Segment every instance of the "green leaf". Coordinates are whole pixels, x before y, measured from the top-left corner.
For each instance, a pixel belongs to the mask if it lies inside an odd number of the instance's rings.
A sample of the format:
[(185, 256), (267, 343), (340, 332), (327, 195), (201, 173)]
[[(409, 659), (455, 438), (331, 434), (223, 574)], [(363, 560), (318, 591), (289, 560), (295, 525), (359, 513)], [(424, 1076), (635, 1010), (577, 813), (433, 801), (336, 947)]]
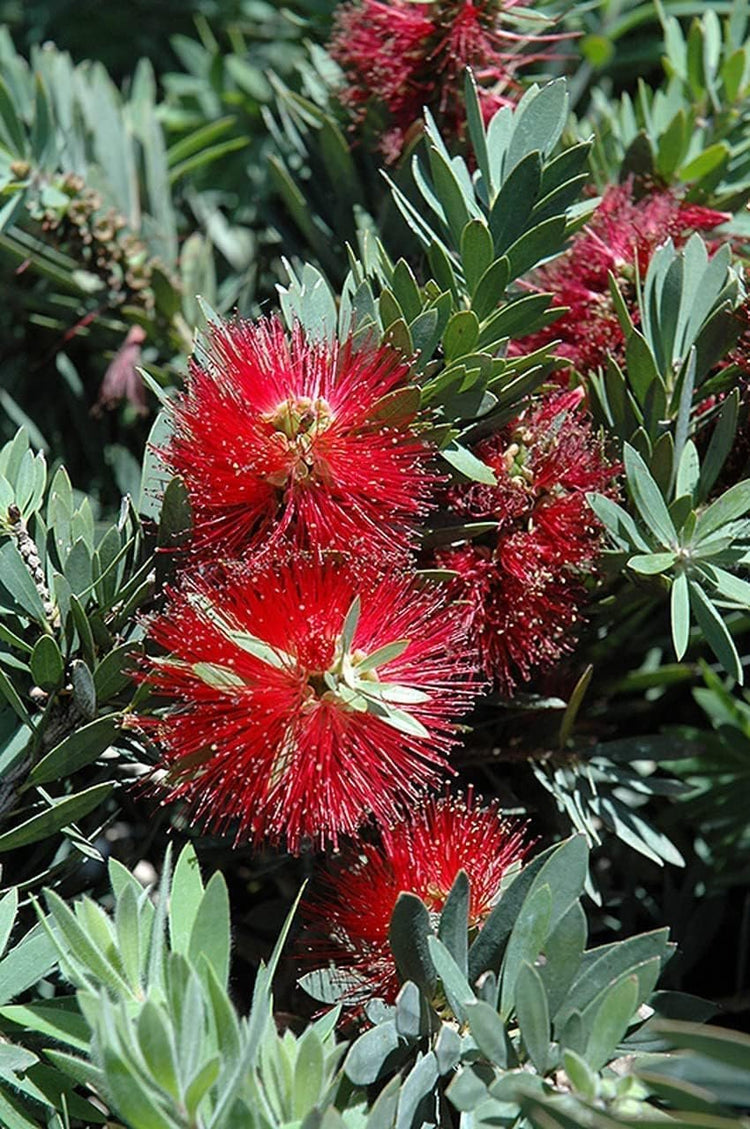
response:
[(15, 919), (18, 903), (18, 896), (17, 891), (14, 887), (0, 902), (0, 957), (5, 950)]
[(356, 672), (361, 673), (373, 670), (386, 665), (402, 655), (408, 648), (411, 640), (401, 639), (385, 645), (370, 653), (356, 663)]
[(555, 1018), (556, 1025), (561, 1028), (574, 1011), (583, 1013), (610, 984), (632, 973), (636, 968), (647, 965), (655, 956), (663, 963), (670, 950), (668, 929), (664, 928), (632, 937), (623, 942), (610, 943), (588, 951), (584, 955), (580, 970)]
[(461, 870), (457, 874), (442, 910), (438, 927), (438, 937), (446, 947), (462, 973), (467, 974), (469, 924), (468, 920), (470, 893), (469, 879), (465, 871)]
[[(4, 1018), (29, 1030), (82, 1051), (89, 1051), (91, 1046), (91, 1033), (87, 1023), (79, 1011), (74, 997), (62, 997), (54, 999), (22, 1005), (12, 1005), (3, 1007), (0, 1012)], [(55, 953), (53, 947), (50, 952)]]
[(680, 168), (678, 173), (680, 180), (684, 183), (698, 182), (717, 172), (717, 170), (729, 163), (730, 151), (724, 142), (718, 142), (705, 149), (695, 158)]
[(640, 533), (631, 515), (611, 499), (601, 494), (590, 493), (585, 496), (595, 514), (622, 549), (637, 548), (648, 554), (650, 547)]
[(554, 1016), (562, 1005), (579, 971), (586, 942), (587, 930), (586, 916), (580, 902), (575, 902), (560, 920), (545, 942), (545, 963), (536, 968), (545, 988), (550, 1015)]
[(743, 668), (733, 639), (720, 614), (698, 584), (691, 580), (690, 585), (691, 601), (695, 617), (707, 643), (726, 671), (741, 685), (743, 681)]
[(20, 613), (43, 625), (47, 622), (44, 606), (40, 595), (20, 553), (12, 541), (7, 541), (0, 549), (0, 604), (3, 598), (3, 588), (11, 597)]
[(299, 977), (297, 983), (303, 990), (315, 1000), (330, 1005), (336, 1004), (345, 999), (353, 1001), (364, 992), (369, 995), (361, 977), (354, 974), (347, 969), (337, 968), (332, 966), (328, 968), (315, 969)]
[(204, 892), (204, 888), (196, 853), (192, 844), (186, 844), (180, 854), (175, 867), (169, 899), (169, 927), (172, 949), (183, 954), (188, 954), (191, 934)]
[(68, 777), (83, 767), (94, 762), (103, 752), (111, 746), (122, 722), (121, 715), (114, 714), (97, 719), (78, 729), (65, 738), (34, 766), (28, 780), (35, 785)]
[(501, 257), (491, 264), (480, 277), (472, 297), (472, 308), (479, 319), (483, 320), (495, 311), (504, 295), (510, 278), (510, 263), (506, 257)]
[(41, 926), (36, 926), (25, 935), (4, 957), (0, 963), (0, 1004), (5, 1004), (28, 989), (48, 974), (57, 962), (57, 949), (53, 940)]
[(506, 168), (511, 170), (522, 155), (533, 150), (539, 150), (545, 157), (549, 156), (561, 138), (568, 116), (569, 97), (566, 80), (557, 79), (539, 89), (529, 88), (516, 108), (513, 119), (513, 132), (506, 159)]
[(192, 527), (192, 512), (188, 495), (184, 482), (179, 476), (171, 477), (165, 489), (160, 513), (157, 540), (158, 547), (163, 550), (175, 550), (184, 544)]
[(164, 492), (171, 476), (170, 472), (158, 452), (167, 446), (174, 430), (174, 420), (171, 411), (166, 407), (162, 407), (158, 413), (150, 430), (144, 453), (141, 480), (136, 507), (138, 514), (157, 521), (161, 509)]
[(410, 893), (401, 892), (396, 902), (389, 927), (389, 943), (400, 974), (403, 980), (412, 980), (420, 986), (430, 990), (434, 987), (436, 974), (428, 946), (428, 940), (432, 933), (432, 927), (428, 911), (421, 899)]
[(354, 637), (358, 625), (361, 612), (361, 599), (358, 594), (354, 599), (346, 614), (341, 635), (341, 646), (342, 650), (345, 654), (351, 652)]
[(488, 1090), (486, 1081), (480, 1075), (478, 1067), (474, 1065), (460, 1065), (458, 1072), (448, 1087), (447, 1095), (452, 1105), (458, 1110), (469, 1114), (488, 1098)]
[(246, 685), (245, 680), (233, 670), (207, 662), (198, 662), (191, 665), (192, 672), (202, 681), (214, 689), (223, 690), (235, 690)]
[(179, 1129), (179, 1122), (165, 1114), (156, 1104), (147, 1085), (146, 1078), (113, 1049), (105, 1045), (102, 1056), (106, 1086), (113, 1099), (115, 1107), (122, 1119), (134, 1126), (142, 1126), (151, 1129)]
[(738, 578), (717, 565), (711, 564), (699, 564), (699, 571), (708, 578), (715, 587), (717, 595), (745, 610), (750, 608), (750, 582)]
[(584, 1058), (571, 1049), (565, 1049), (563, 1053), (563, 1067), (575, 1091), (581, 1093), (588, 1101), (592, 1101), (596, 1098), (598, 1089), (596, 1074), (591, 1069)]
[(435, 1100), (435, 1091), (439, 1074), (435, 1053), (431, 1050), (419, 1058), (403, 1083), (399, 1100), (397, 1124), (399, 1129), (424, 1124), (420, 1111), (426, 1103), (433, 1107)]
[[(561, 249), (565, 238), (566, 225), (565, 216), (552, 216), (526, 232), (509, 247), (505, 253), (510, 263), (511, 278), (517, 278), (538, 264), (544, 259), (549, 258)], [(558, 310), (555, 316), (559, 316)]]
[(417, 283), (411, 268), (402, 257), (395, 264), (392, 277), (392, 285), (395, 297), (404, 313), (407, 322), (413, 321), (422, 311), (423, 303)]
[(617, 1045), (623, 1037), (638, 1005), (638, 978), (632, 975), (618, 981), (602, 1001), (594, 1019), (587, 1045), (585, 1057), (588, 1064), (593, 1070), (600, 1070), (611, 1058)]
[(162, 1089), (168, 1092), (175, 1101), (179, 1100), (180, 1090), (175, 1059), (175, 1050), (173, 1034), (161, 1009), (151, 1000), (147, 999), (141, 1009), (137, 1022), (138, 1043), (151, 1075)]
[(547, 884), (538, 885), (538, 878), (524, 902), (514, 926), (505, 953), (501, 976), (502, 991), (500, 1012), (502, 1019), (507, 1019), (513, 1010), (515, 997), (515, 984), (521, 968), (525, 963), (534, 961), (538, 957), (551, 930), (551, 922), (553, 901), (551, 887)]
[(669, 552), (661, 552), (634, 556), (627, 561), (628, 567), (643, 575), (658, 575), (670, 569), (676, 560), (676, 554)]
[(27, 133), (18, 115), (13, 97), (5, 81), (0, 80), (0, 117), (8, 144), (15, 157), (24, 157), (27, 151)]
[(83, 654), (87, 662), (94, 667), (96, 650), (92, 629), (85, 611), (80, 601), (73, 593), (69, 591), (70, 611), (74, 625), (78, 633)]
[(479, 337), (479, 320), (475, 312), (471, 310), (459, 310), (452, 315), (443, 334), (443, 347), (446, 359), (450, 361), (464, 356), (472, 351)]
[(34, 731), (34, 725), (28, 712), (13, 684), (7, 674), (0, 667), (0, 693), (5, 699), (18, 717), (30, 730)]
[(217, 871), (207, 885), (196, 914), (190, 934), (188, 953), (190, 960), (195, 963), (202, 954), (213, 969), (220, 984), (225, 987), (228, 982), (231, 939), (231, 928), (228, 893), (225, 881), (221, 873)]
[(92, 570), (91, 555), (88, 548), (83, 539), (79, 538), (72, 546), (65, 559), (63, 570), (64, 575), (69, 584), (72, 591), (76, 596), (80, 597), (90, 589), (92, 582)]
[(504, 942), (510, 935), (517, 918), (532, 885), (542, 867), (557, 849), (557, 844), (534, 857), (513, 880), (504, 892), (486, 920), (477, 938), (473, 941), (469, 953), (469, 969), (468, 976), (471, 983), (475, 983), (481, 974), (488, 970), (499, 971)]
[(673, 645), (677, 659), (681, 660), (686, 652), (689, 642), (690, 620), (690, 590), (687, 576), (685, 572), (681, 571), (674, 578), (671, 590), (671, 624)]
[(440, 455), (455, 469), (469, 479), (489, 485), (495, 485), (497, 480), (491, 468), (466, 448), (460, 445), (456, 440), (452, 440), (450, 444), (439, 451)]
[(399, 1049), (400, 1042), (394, 1021), (388, 1021), (379, 1024), (356, 1039), (350, 1048), (344, 1063), (344, 1071), (348, 1078), (357, 1086), (371, 1085), (384, 1073), (391, 1059)]
[(588, 850), (584, 835), (577, 834), (558, 844), (545, 860), (518, 915), (504, 958), (502, 972), (501, 1016), (506, 1019), (512, 1009), (515, 981), (523, 961), (534, 963), (547, 938), (581, 895), (588, 875)]
[(705, 500), (716, 481), (733, 446), (736, 434), (740, 401), (740, 393), (738, 388), (734, 388), (728, 395), (722, 406), (713, 429), (709, 445), (702, 463), (698, 491), (698, 500)]
[(49, 691), (54, 690), (58, 685), (64, 673), (64, 660), (55, 639), (48, 635), (42, 635), (35, 645), (30, 661), (31, 674), (36, 684), (43, 689)]
[(509, 1042), (505, 1028), (496, 1010), (484, 1000), (476, 1000), (466, 1004), (464, 1008), (471, 1034), (483, 1055), (494, 1065), (503, 1068), (508, 1066), (508, 1046)]
[(101, 804), (112, 791), (113, 785), (104, 783), (89, 788), (77, 794), (53, 802), (51, 806), (35, 815), (17, 827), (0, 835), (0, 853), (30, 844), (49, 837), (82, 818)]
[(634, 329), (627, 341), (626, 354), (626, 368), (628, 379), (641, 406), (645, 407), (648, 401), (649, 394), (654, 383), (660, 381), (660, 377), (654, 357), (644, 337), (639, 331)]
[[(73, 659), (69, 667), (74, 701), (84, 717), (93, 718), (96, 712), (96, 695), (93, 678), (87, 664), (81, 660)], [(71, 597), (71, 607), (76, 598)]]
[[(116, 996), (128, 999), (133, 996), (128, 984), (119, 973), (119, 960), (115, 966), (109, 933), (103, 937), (94, 937), (78, 918), (54, 891), (46, 890), (45, 895), (50, 911), (50, 918), (56, 925), (61, 937), (56, 937), (60, 954), (77, 975), (89, 982), (92, 976), (102, 984), (107, 986)], [(101, 941), (107, 945), (107, 953), (102, 950)]]
[(722, 527), (744, 516), (750, 509), (750, 480), (744, 480), (733, 485), (699, 515), (696, 526), (694, 538), (694, 543), (698, 546), (713, 533)]
[(436, 147), (429, 145), (428, 154), (436, 194), (442, 209), (455, 246), (460, 245), (462, 231), (471, 218), (465, 197), (454, 169)]
[(464, 273), (469, 290), (473, 293), (486, 270), (491, 266), (494, 257), (493, 240), (486, 223), (480, 219), (473, 219), (465, 226), (461, 235), (461, 257)]
[(116, 903), (114, 916), (118, 950), (126, 977), (134, 993), (142, 992), (141, 935), (141, 916), (139, 910), (140, 895), (129, 884), (123, 890)]
[(686, 495), (693, 497), (700, 477), (700, 461), (697, 449), (692, 440), (687, 440), (684, 446), (682, 455), (677, 470), (675, 493), (676, 498)]
[(549, 1050), (550, 1034), (550, 1020), (547, 996), (540, 975), (530, 963), (524, 962), (521, 967), (516, 980), (515, 991), (515, 1009), (523, 1041), (529, 1056), (540, 1074), (546, 1073)]
[(394, 423), (403, 424), (412, 421), (419, 409), (421, 397), (420, 389), (414, 385), (409, 385), (395, 390), (378, 400), (374, 407), (368, 414), (368, 420), (372, 422)]
[(741, 1032), (704, 1024), (691, 1023), (677, 1020), (653, 1019), (651, 1027), (654, 1033), (666, 1038), (674, 1047), (687, 1049), (716, 1060), (733, 1069), (747, 1071), (750, 1063), (750, 1036)]
[(671, 546), (677, 544), (677, 534), (663, 497), (640, 454), (627, 442), (624, 447), (624, 462), (628, 481), (628, 485), (638, 510), (647, 526), (663, 545)]
[(467, 1017), (466, 1006), (474, 1001), (476, 997), (465, 976), (445, 945), (436, 936), (428, 936), (427, 941), (430, 958), (440, 980), (448, 1003), (457, 1019), (464, 1023)]
[(529, 152), (513, 169), (503, 185), (492, 207), (490, 214), (490, 229), (493, 240), (495, 257), (499, 258), (525, 231), (527, 222), (540, 192), (542, 164), (540, 152)]
[(134, 669), (134, 659), (141, 648), (130, 643), (125, 643), (108, 652), (94, 669), (93, 678), (96, 698), (99, 703), (105, 703), (109, 701), (128, 686), (135, 690), (135, 685), (128, 671)]

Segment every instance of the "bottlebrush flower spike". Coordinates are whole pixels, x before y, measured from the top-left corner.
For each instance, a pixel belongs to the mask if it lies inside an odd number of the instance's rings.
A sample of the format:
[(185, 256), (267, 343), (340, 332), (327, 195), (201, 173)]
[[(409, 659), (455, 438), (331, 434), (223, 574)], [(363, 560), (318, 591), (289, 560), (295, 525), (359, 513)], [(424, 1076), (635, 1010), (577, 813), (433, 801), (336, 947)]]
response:
[(588, 491), (609, 493), (617, 468), (609, 464), (588, 420), (579, 413), (584, 390), (551, 393), (512, 422), (502, 432), (478, 444), (475, 454), (494, 469), (497, 485), (466, 484), (449, 489), (449, 506), (466, 520), (498, 522), (490, 543), (464, 545), (437, 553), (438, 564), (459, 574), (453, 585), (453, 596), (464, 604), (471, 639), (478, 648), (485, 672), (507, 696), (512, 694), (519, 679), (527, 680), (536, 669), (550, 667), (574, 646), (574, 632), (585, 597), (581, 570), (590, 570), (602, 548), (601, 529), (585, 497)]
[(695, 231), (708, 231), (730, 219), (731, 215), (700, 206), (686, 204), (669, 189), (655, 189), (638, 199), (634, 197), (632, 180), (623, 184), (608, 187), (590, 221), (574, 239), (568, 251), (536, 274), (535, 289), (554, 295), (552, 306), (568, 307), (567, 311), (550, 326), (510, 344), (511, 355), (525, 354), (556, 340), (561, 340), (556, 353), (569, 359), (582, 374), (606, 366), (608, 356), (624, 354), (625, 343), (609, 290), (609, 272), (618, 279), (634, 320), (638, 320), (634, 280), (636, 267), (643, 278), (655, 249), (670, 238), (681, 247)]
[(439, 913), (460, 870), (465, 870), (470, 882), (469, 928), (478, 931), (498, 899), (503, 878), (509, 867), (522, 861), (526, 853), (525, 826), (511, 823), (501, 817), (496, 801), (483, 808), (469, 788), (468, 795), (431, 797), (420, 811), (382, 832), (382, 845), (364, 844), (345, 852), (334, 872), (328, 872), (303, 908), (310, 928), (310, 958), (334, 962), (337, 968), (351, 972), (360, 986), (349, 1000), (354, 1004), (376, 996), (392, 1003), (401, 985), (389, 944), (389, 924), (400, 892), (410, 892), (421, 898), (431, 913)]
[(464, 127), (463, 85), (466, 68), (472, 67), (479, 87), (480, 104), (487, 120), (505, 103), (511, 102), (518, 85), (514, 77), (520, 67), (545, 57), (541, 45), (565, 36), (536, 34), (522, 26), (523, 12), (531, 0), (435, 0), (429, 4), (409, 0), (355, 0), (337, 8), (329, 50), (344, 70), (346, 85), (341, 94), (342, 101), (361, 119), (372, 104), (387, 112), (388, 124), (379, 145), (388, 162), (397, 160), (410, 136), (421, 122), (425, 105), (435, 114), (446, 139), (459, 137)]
[(306, 840), (321, 845), (355, 832), (372, 814), (379, 823), (389, 823), (438, 777), (456, 737), (455, 719), (467, 710), (482, 688), (457, 608), (446, 607), (441, 593), (420, 584), (413, 574), (376, 575), (368, 567), (292, 553), (286, 561), (253, 566), (234, 563), (220, 583), (199, 579), (172, 593), (168, 609), (151, 622), (149, 637), (168, 652), (142, 675), (157, 694), (171, 700), (172, 706), (162, 718), (142, 721), (162, 748), (166, 800), (186, 800), (195, 817), (221, 832), (236, 822), (238, 839), (284, 841), (296, 853)]
[(172, 471), (183, 477), (194, 513), (196, 548), (233, 556), (287, 539), (302, 547), (340, 548), (380, 557), (407, 553), (413, 543), (416, 524), (429, 508), (428, 499), (436, 476), (429, 469), (430, 451), (414, 431), (414, 398), (397, 394), (407, 386), (411, 365), (401, 354), (386, 346), (354, 350), (350, 340), (342, 344), (308, 340), (299, 326), (289, 336), (276, 318), (254, 322), (240, 320), (211, 328), (206, 355), (191, 361), (189, 387), (173, 406), (175, 429), (164, 456)]

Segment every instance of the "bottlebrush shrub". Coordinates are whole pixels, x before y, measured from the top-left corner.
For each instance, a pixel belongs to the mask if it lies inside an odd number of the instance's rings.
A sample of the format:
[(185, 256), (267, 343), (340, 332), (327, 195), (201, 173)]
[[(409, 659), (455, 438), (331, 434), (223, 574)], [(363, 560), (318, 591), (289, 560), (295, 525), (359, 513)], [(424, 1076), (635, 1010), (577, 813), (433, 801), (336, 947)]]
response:
[(365, 843), (349, 849), (322, 879), (302, 908), (311, 926), (310, 960), (332, 959), (334, 966), (330, 973), (314, 971), (299, 981), (314, 996), (332, 1003), (331, 992), (345, 1004), (359, 1003), (377, 996), (393, 1004), (401, 983), (389, 942), (389, 929), (396, 902), (404, 890), (419, 898), (432, 916), (441, 914), (460, 871), (470, 882), (468, 917), (469, 933), (474, 936), (500, 897), (502, 882), (510, 869), (517, 869), (526, 852), (525, 829), (502, 818), (496, 802), (483, 807), (470, 790), (465, 798), (461, 795), (430, 798), (422, 809), (382, 832), (381, 845)]
[(469, 483), (448, 489), (448, 506), (478, 531), (492, 529), (476, 542), (437, 552), (438, 564), (459, 574), (451, 587), (454, 597), (465, 606), (470, 638), (477, 645), (485, 672), (505, 694), (511, 694), (519, 680), (528, 680), (533, 671), (553, 664), (574, 645), (574, 632), (585, 600), (584, 575), (590, 572), (602, 550), (602, 529), (587, 500), (586, 491), (610, 492), (617, 469), (605, 456), (602, 442), (581, 410), (583, 390), (550, 393), (510, 422), (501, 432), (482, 441), (474, 453), (494, 472), (495, 485)]
[(568, 251), (536, 272), (535, 285), (539, 292), (553, 294), (553, 305), (564, 309), (562, 316), (551, 325), (512, 344), (511, 351), (526, 353), (558, 339), (557, 353), (570, 360), (578, 372), (584, 374), (606, 366), (609, 356), (624, 357), (625, 339), (610, 292), (610, 274), (618, 281), (632, 311), (637, 310), (635, 282), (636, 274), (645, 275), (653, 253), (669, 238), (678, 248), (695, 232), (709, 231), (732, 218), (729, 214), (685, 202), (674, 191), (654, 187), (638, 195), (632, 178), (623, 184), (608, 186), (596, 210), (584, 229), (575, 237)]
[[(336, 1007), (298, 1035), (275, 1027), (271, 986), (291, 924), (290, 913), (267, 964), (260, 966), (247, 1015), (238, 1011), (228, 993), (231, 949), (228, 890), (220, 873), (204, 885), (192, 847), (184, 848), (174, 869), (167, 851), (157, 898), (152, 900), (127, 868), (110, 860), (111, 914), (89, 897), (70, 906), (52, 892), (47, 895), (48, 915), (37, 907), (40, 924), (0, 960), (0, 997), (5, 1001), (44, 974), (47, 991), (43, 1002), (3, 1004), (0, 1016), (5, 1029), (0, 1108), (6, 1124), (28, 1127), (121, 1123), (132, 1129), (285, 1129), (324, 1125), (336, 1129), (422, 1129), (426, 1126), (512, 1123), (527, 1129), (652, 1125), (671, 1112), (675, 1123), (741, 1129), (745, 1121), (731, 1115), (750, 1103), (750, 1039), (743, 1034), (684, 1020), (710, 1016), (709, 1006), (694, 997), (652, 990), (671, 949), (664, 929), (586, 950), (586, 924), (580, 901), (588, 858), (580, 835), (537, 855), (515, 876), (467, 951), (466, 942), (471, 893), (465, 873), (458, 875), (437, 922), (411, 893), (400, 895), (391, 925), (392, 946), (400, 964), (412, 970), (393, 1007), (381, 1005), (374, 1025), (349, 1046), (336, 1040)], [(12, 890), (0, 903), (0, 955), (14, 924), (18, 892)], [(711, 1119), (695, 1120), (696, 1089)], [(20, 1041), (31, 1036), (33, 1051)]]
[(189, 387), (172, 405), (175, 432), (164, 454), (172, 470), (183, 477), (193, 509), (195, 546), (207, 552), (235, 554), (271, 547), (283, 537), (299, 545), (346, 549), (381, 556), (407, 552), (414, 545), (415, 524), (428, 510), (428, 497), (436, 475), (429, 469), (430, 450), (414, 430), (414, 397), (395, 396), (407, 386), (411, 364), (395, 349), (370, 343), (354, 347), (351, 337), (342, 343), (311, 339), (298, 325), (288, 336), (278, 319), (210, 324), (207, 342), (191, 361)]
[(294, 853), (307, 842), (336, 844), (341, 834), (354, 834), (370, 814), (386, 825), (438, 778), (457, 739), (456, 719), (468, 709), (483, 686), (475, 674), (475, 657), (466, 640), (459, 607), (447, 605), (441, 591), (404, 572), (379, 573), (340, 557), (295, 554), (280, 562), (236, 564), (215, 580), (186, 577), (182, 588), (172, 593), (166, 610), (150, 622), (149, 638), (169, 652), (142, 675), (155, 692), (174, 704), (159, 720), (142, 721), (162, 748), (165, 774), (159, 786), (169, 800), (186, 799), (195, 817), (222, 831), (236, 821), (238, 838), (284, 840)]
[(338, 95), (360, 121), (373, 107), (385, 112), (387, 123), (378, 144), (387, 161), (396, 161), (412, 136), (418, 133), (425, 105), (435, 114), (448, 139), (459, 138), (466, 118), (462, 92), (466, 68), (471, 66), (480, 85), (481, 110), (486, 120), (499, 108), (512, 100), (518, 86), (515, 76), (520, 67), (544, 57), (543, 45), (560, 36), (536, 34), (527, 12), (530, 0), (437, 0), (431, 3), (414, 3), (409, 0), (354, 0), (337, 8), (329, 50), (344, 70), (345, 83)]

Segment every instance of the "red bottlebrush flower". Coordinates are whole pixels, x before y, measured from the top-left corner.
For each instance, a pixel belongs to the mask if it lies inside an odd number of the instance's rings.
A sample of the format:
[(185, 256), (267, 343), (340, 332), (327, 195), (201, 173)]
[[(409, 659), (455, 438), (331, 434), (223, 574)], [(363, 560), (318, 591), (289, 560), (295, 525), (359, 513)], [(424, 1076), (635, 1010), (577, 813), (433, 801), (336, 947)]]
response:
[(305, 904), (305, 915), (311, 928), (310, 957), (332, 961), (344, 972), (352, 972), (359, 987), (348, 996), (353, 1004), (376, 996), (392, 1003), (398, 993), (400, 982), (388, 941), (390, 920), (400, 892), (410, 892), (421, 898), (431, 913), (439, 913), (460, 870), (465, 870), (470, 882), (469, 928), (478, 931), (498, 899), (502, 880), (511, 865), (522, 861), (529, 846), (524, 842), (525, 828), (502, 819), (496, 802), (484, 807), (475, 802), (471, 789), (467, 796), (430, 798), (421, 810), (382, 833), (382, 847), (366, 843), (344, 854), (335, 872), (326, 873), (313, 897)]
[(522, 28), (520, 21), (530, 0), (435, 0), (431, 3), (416, 3), (410, 0), (356, 0), (338, 7), (329, 49), (344, 71), (347, 84), (340, 97), (359, 119), (374, 104), (386, 112), (388, 124), (379, 144), (388, 162), (397, 160), (409, 138), (420, 125), (425, 105), (432, 110), (447, 137), (459, 137), (464, 127), (463, 86), (466, 67), (474, 69), (485, 119), (509, 101), (518, 84), (514, 77), (520, 67), (545, 57), (539, 46), (564, 36), (535, 34)]
[(588, 491), (607, 491), (617, 468), (609, 465), (588, 421), (579, 414), (583, 390), (549, 394), (497, 434), (479, 444), (475, 453), (495, 471), (497, 485), (466, 484), (453, 487), (448, 493), (449, 506), (466, 520), (498, 522), (492, 545), (469, 544), (437, 553), (438, 564), (459, 573), (453, 584), (453, 595), (463, 602), (471, 639), (478, 649), (485, 671), (505, 694), (511, 695), (519, 679), (527, 680), (535, 670), (555, 664), (573, 645), (573, 632), (585, 594), (580, 571), (590, 568), (601, 550), (601, 529), (585, 497)]
[(732, 218), (729, 214), (684, 203), (670, 189), (655, 190), (638, 199), (634, 198), (632, 181), (607, 188), (590, 221), (575, 238), (566, 253), (537, 272), (534, 289), (553, 294), (553, 306), (569, 307), (566, 313), (551, 325), (512, 344), (511, 353), (520, 354), (530, 352), (554, 340), (562, 339), (556, 353), (571, 360), (577, 371), (584, 373), (606, 366), (607, 356), (624, 353), (624, 339), (609, 291), (609, 271), (617, 278), (637, 322), (637, 310), (633, 282), (635, 267), (644, 276), (655, 249), (670, 238), (679, 247), (694, 233), (708, 231)]
[(282, 562), (231, 566), (220, 586), (200, 578), (172, 595), (167, 610), (152, 621), (149, 636), (169, 653), (141, 676), (157, 694), (174, 702), (163, 718), (142, 721), (162, 748), (167, 800), (187, 800), (196, 818), (221, 831), (236, 820), (238, 839), (285, 838), (289, 850), (297, 852), (304, 841), (337, 843), (340, 834), (353, 834), (371, 814), (380, 823), (390, 822), (447, 768), (445, 756), (456, 740), (455, 718), (466, 711), (481, 689), (458, 609), (445, 606), (443, 596), (408, 574), (376, 575), (370, 568), (297, 553)]
[(411, 366), (399, 353), (386, 346), (355, 351), (350, 340), (342, 345), (308, 340), (299, 326), (289, 337), (276, 319), (254, 322), (240, 321), (211, 328), (207, 354), (191, 361), (189, 386), (173, 406), (175, 431), (164, 456), (171, 469), (183, 477), (193, 507), (196, 547), (236, 555), (285, 538), (302, 547), (339, 548), (377, 556), (407, 553), (414, 540), (416, 524), (429, 508), (429, 495), (436, 476), (428, 469), (430, 451), (413, 430), (414, 408), (394, 394), (406, 386)]

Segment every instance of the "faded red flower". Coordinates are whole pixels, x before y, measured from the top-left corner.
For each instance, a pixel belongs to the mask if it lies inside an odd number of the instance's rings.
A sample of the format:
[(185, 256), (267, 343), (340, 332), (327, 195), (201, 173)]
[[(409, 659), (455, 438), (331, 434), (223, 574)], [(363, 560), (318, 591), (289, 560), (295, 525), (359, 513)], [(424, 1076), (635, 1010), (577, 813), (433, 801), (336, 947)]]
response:
[(466, 544), (437, 553), (438, 565), (459, 573), (453, 584), (453, 597), (463, 602), (471, 639), (478, 648), (485, 671), (505, 694), (511, 695), (519, 679), (527, 680), (535, 670), (550, 667), (574, 646), (574, 632), (585, 596), (581, 575), (592, 567), (602, 548), (602, 531), (585, 497), (588, 491), (608, 491), (617, 468), (607, 463), (601, 444), (580, 409), (583, 391), (551, 393), (498, 433), (477, 445), (476, 454), (493, 469), (498, 482), (492, 486), (475, 483), (452, 487), (448, 493), (448, 506), (465, 520), (473, 522), (497, 521), (497, 532), (480, 543)]
[(124, 341), (107, 368), (100, 389), (97, 401), (90, 411), (93, 416), (101, 415), (103, 410), (113, 410), (124, 400), (131, 404), (137, 415), (148, 415), (148, 409), (145, 388), (138, 370), (141, 360), (141, 347), (146, 339), (146, 332), (141, 326), (135, 325), (129, 329)]
[(329, 49), (344, 71), (346, 83), (340, 98), (360, 120), (371, 105), (386, 111), (387, 125), (380, 138), (380, 148), (389, 162), (397, 160), (410, 136), (420, 128), (425, 105), (435, 114), (446, 137), (459, 137), (464, 127), (463, 85), (466, 68), (471, 66), (478, 84), (480, 101), (485, 119), (511, 100), (518, 86), (514, 76), (520, 67), (545, 57), (541, 46), (562, 36), (536, 34), (522, 24), (524, 10), (531, 0), (437, 0), (422, 4), (409, 0), (355, 0), (338, 8)]
[(552, 306), (570, 307), (556, 322), (511, 344), (511, 354), (528, 353), (554, 340), (561, 340), (556, 353), (569, 359), (582, 374), (606, 366), (607, 356), (624, 354), (624, 339), (609, 290), (609, 272), (617, 279), (636, 322), (637, 312), (634, 282), (636, 266), (643, 278), (655, 249), (670, 238), (679, 247), (695, 232), (706, 232), (731, 218), (728, 214), (686, 203), (668, 189), (656, 189), (639, 198), (634, 196), (632, 180), (622, 184), (608, 187), (591, 219), (574, 240), (566, 253), (536, 273), (534, 289), (554, 295)]
[(464, 870), (470, 880), (469, 929), (478, 931), (499, 898), (502, 879), (511, 865), (522, 862), (526, 852), (525, 827), (502, 819), (496, 801), (483, 808), (469, 789), (468, 795), (431, 797), (421, 810), (382, 832), (382, 845), (362, 844), (345, 852), (334, 872), (328, 871), (305, 906), (305, 915), (310, 926), (310, 958), (335, 962), (335, 967), (353, 975), (352, 991), (347, 993), (352, 1004), (377, 996), (393, 1003), (401, 984), (388, 941), (390, 922), (399, 893), (408, 892), (420, 897), (430, 912), (438, 915), (460, 870)]
[(173, 404), (174, 434), (164, 454), (170, 469), (183, 477), (194, 512), (196, 548), (236, 555), (287, 540), (303, 547), (339, 548), (379, 556), (406, 553), (413, 543), (417, 523), (429, 508), (429, 495), (436, 476), (429, 469), (430, 451), (414, 431), (414, 400), (397, 394), (407, 386), (411, 365), (401, 354), (386, 346), (354, 349), (350, 340), (343, 344), (309, 340), (298, 326), (289, 337), (277, 319), (254, 322), (240, 321), (211, 327), (207, 350), (192, 360), (186, 393)]
[(172, 700), (164, 716), (142, 721), (161, 748), (165, 777), (158, 783), (168, 800), (186, 800), (195, 818), (222, 832), (235, 822), (238, 839), (284, 841), (293, 853), (306, 842), (336, 844), (340, 835), (354, 833), (372, 814), (379, 823), (390, 822), (447, 768), (446, 755), (457, 739), (455, 719), (467, 710), (481, 689), (458, 609), (446, 606), (441, 592), (421, 584), (413, 574), (376, 575), (369, 567), (297, 553), (280, 562), (253, 566), (234, 563), (220, 582), (197, 579), (171, 594), (167, 609), (150, 623), (149, 637), (168, 652), (141, 675), (157, 694)]

